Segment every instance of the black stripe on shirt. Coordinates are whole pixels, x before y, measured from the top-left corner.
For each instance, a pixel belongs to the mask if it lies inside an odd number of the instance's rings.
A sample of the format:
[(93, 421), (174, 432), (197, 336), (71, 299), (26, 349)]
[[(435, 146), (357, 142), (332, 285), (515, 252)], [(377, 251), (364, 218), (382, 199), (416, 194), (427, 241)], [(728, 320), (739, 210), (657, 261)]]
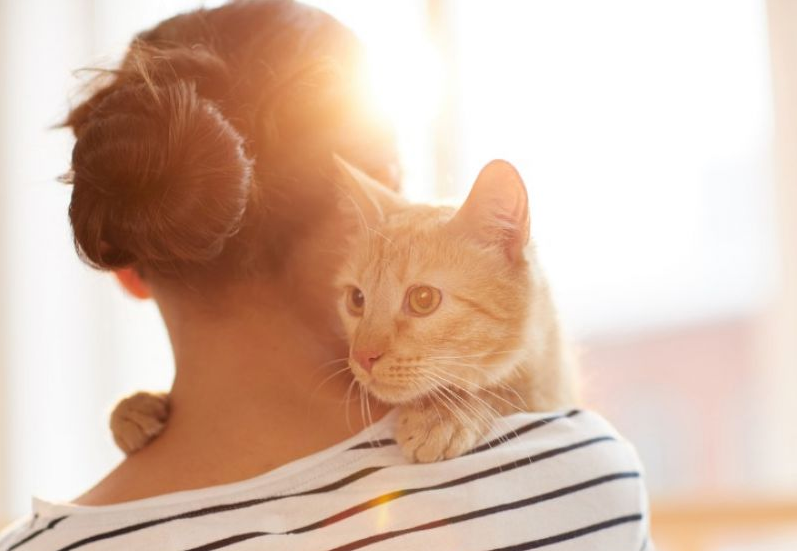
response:
[(521, 458), (512, 462), (480, 471), (445, 482), (433, 485), (390, 492), (361, 503), (324, 519), (287, 532), (291, 534), (301, 534), (345, 519), (372, 508), (406, 496), (428, 491), (446, 489), (513, 470), (520, 467), (581, 448), (602, 442), (616, 440), (610, 436), (601, 436), (545, 451), (534, 455)]
[(309, 532), (344, 520), (367, 510), (409, 495), (435, 490), (446, 489), (513, 470), (539, 461), (602, 442), (615, 441), (613, 436), (601, 436), (577, 442), (569, 445), (551, 449), (540, 453), (515, 460), (515, 461), (480, 471), (445, 482), (433, 485), (393, 491), (361, 503), (318, 521), (284, 532), (252, 532), (234, 536), (192, 548), (188, 551), (209, 551), (221, 548), (243, 540), (235, 539), (241, 537), (245, 539), (273, 535), (295, 535)]
[[(536, 549), (574, 539), (624, 524), (641, 521), (644, 515), (635, 514), (615, 518), (578, 529), (539, 539), (501, 548), (492, 549), (488, 551), (524, 551)], [(259, 532), (252, 532), (231, 537), (199, 547), (193, 548), (188, 551), (212, 551), (267, 534)], [(355, 549), (358, 547), (348, 547), (344, 546), (336, 549)]]
[[(98, 534), (79, 540), (60, 549), (57, 551), (70, 551), (94, 542), (121, 536), (169, 522), (200, 517), (255, 506), (269, 502), (292, 497), (298, 497), (329, 492), (340, 488), (386, 467), (378, 466), (364, 469), (328, 485), (308, 491), (298, 493), (274, 496), (208, 507), (183, 513), (142, 522)], [(564, 416), (560, 415), (547, 418), (546, 422), (542, 425), (540, 421), (528, 424), (523, 432), (527, 432)], [(565, 416), (570, 416), (575, 413), (571, 412)]]
[(408, 534), (445, 526), (528, 506), (555, 499), (607, 483), (624, 479), (639, 478), (639, 472), (620, 472), (599, 477), (534, 496), (457, 515), (429, 522), (409, 528), (381, 533), (334, 548), (329, 551), (352, 551), (381, 541)]
[[(543, 426), (555, 420), (574, 416), (582, 411), (576, 409), (560, 414), (553, 415), (524, 425), (515, 430), (510, 431), (463, 454), (467, 455), (480, 452), (485, 451), (512, 439), (516, 438), (529, 431)], [(398, 444), (395, 439), (381, 439), (379, 440), (362, 442), (347, 449), (347, 451), (380, 448)]]
[(223, 548), (244, 541), (269, 535), (286, 535), (284, 534), (274, 534), (267, 532), (250, 532), (229, 537), (196, 547), (190, 549), (187, 551), (211, 551)]
[(353, 446), (347, 449), (347, 451), (359, 450), (364, 449), (371, 449), (384, 447), (397, 444), (394, 439), (379, 439), (381, 440), (370, 441), (366, 441)]
[(40, 529), (33, 532), (27, 536), (7, 548), (7, 551), (12, 551), (22, 545), (27, 543), (48, 530), (52, 529), (56, 526), (62, 521), (67, 518), (67, 516), (63, 516), (55, 519), (51, 521), (44, 527)]
[(488, 551), (524, 551), (541, 548), (550, 545), (563, 542), (624, 524), (641, 521), (643, 518), (643, 514), (634, 514), (615, 518), (578, 529), (540, 539), (530, 541), (500, 548), (496, 548)]
[(582, 411), (575, 409), (565, 413), (553, 415), (527, 424), (504, 434), (496, 438), (469, 451), (463, 455), (468, 455), (482, 452), (495, 447), (510, 440), (517, 438), (523, 434), (546, 425), (556, 420), (560, 419), (573, 417)]
[[(640, 522), (643, 518), (643, 514), (634, 514), (615, 518), (578, 529), (539, 539), (501, 548), (497, 548), (489, 551), (525, 551), (544, 547), (581, 537), (617, 526), (633, 522)], [(189, 551), (211, 551), (261, 536), (263, 533), (253, 532), (224, 539), (201, 547), (195, 548)]]
[(179, 514), (143, 522), (104, 532), (79, 540), (60, 549), (57, 551), (69, 551), (97, 541), (117, 537), (162, 524), (178, 520), (189, 519), (246, 508), (291, 497), (298, 497), (324, 493), (336, 490), (384, 468), (380, 466), (376, 466), (360, 470), (346, 477), (324, 486), (303, 492), (273, 496), (226, 504), (212, 506)]

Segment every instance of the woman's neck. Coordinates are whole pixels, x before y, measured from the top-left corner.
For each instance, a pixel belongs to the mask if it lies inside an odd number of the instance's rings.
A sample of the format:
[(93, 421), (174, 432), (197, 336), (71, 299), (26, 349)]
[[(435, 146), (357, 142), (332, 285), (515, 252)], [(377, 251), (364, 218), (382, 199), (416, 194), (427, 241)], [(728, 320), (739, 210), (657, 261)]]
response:
[(343, 342), (328, 335), (313, 334), (297, 317), (289, 315), (270, 316), (251, 311), (234, 317), (181, 316), (181, 323), (171, 323), (169, 312), (164, 312), (175, 353), (176, 375), (170, 396), (171, 412), (165, 431), (146, 447), (121, 463), (107, 478), (75, 502), (86, 505), (110, 504), (178, 491), (228, 483), (252, 477), (328, 447), (350, 436), (384, 415), (387, 409), (371, 400), (368, 408), (361, 407), (361, 398), (347, 368), (347, 351)]

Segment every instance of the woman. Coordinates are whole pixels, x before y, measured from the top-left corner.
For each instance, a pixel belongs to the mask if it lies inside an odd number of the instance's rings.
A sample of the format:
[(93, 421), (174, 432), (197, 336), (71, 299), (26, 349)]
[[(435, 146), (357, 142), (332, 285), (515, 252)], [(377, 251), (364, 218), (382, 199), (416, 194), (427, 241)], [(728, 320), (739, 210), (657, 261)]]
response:
[(143, 549), (355, 549), (359, 547), (461, 549), (526, 549), (544, 547), (638, 550), (646, 545), (645, 498), (635, 454), (599, 417), (584, 411), (507, 417), (507, 441), (449, 462), (409, 466), (391, 441), (392, 414), (372, 402), (373, 426), (366, 428), (358, 400), (345, 400), (350, 380), (340, 361), (348, 356), (336, 319), (331, 281), (350, 222), (337, 208), (332, 153), (338, 153), (390, 187), (398, 188), (397, 163), (389, 130), (363, 113), (357, 91), (360, 48), (350, 32), (324, 13), (287, 0), (239, 2), (177, 16), (136, 37), (118, 71), (108, 75), (66, 121), (77, 137), (72, 159), (74, 189), (69, 212), (79, 254), (95, 268), (114, 271), (123, 286), (135, 296), (154, 299), (161, 310), (174, 350), (176, 368), (168, 427), (153, 443), (125, 460), (101, 482), (68, 505), (35, 501), (35, 512), (0, 536), (0, 550)]

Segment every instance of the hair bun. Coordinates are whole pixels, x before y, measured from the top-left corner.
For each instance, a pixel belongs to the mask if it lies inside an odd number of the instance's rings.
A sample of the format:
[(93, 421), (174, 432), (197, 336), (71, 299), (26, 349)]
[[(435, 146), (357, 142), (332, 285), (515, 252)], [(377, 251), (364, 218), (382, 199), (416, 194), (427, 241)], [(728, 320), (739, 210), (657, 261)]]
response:
[(73, 190), (69, 213), (78, 250), (86, 261), (97, 267), (111, 269), (135, 264), (156, 267), (160, 272), (178, 270), (181, 265), (207, 262), (220, 254), (226, 241), (240, 226), (251, 187), (252, 163), (245, 153), (242, 137), (213, 103), (198, 96), (193, 81), (178, 81), (164, 86), (143, 82), (122, 84), (99, 103), (79, 130), (72, 156)]

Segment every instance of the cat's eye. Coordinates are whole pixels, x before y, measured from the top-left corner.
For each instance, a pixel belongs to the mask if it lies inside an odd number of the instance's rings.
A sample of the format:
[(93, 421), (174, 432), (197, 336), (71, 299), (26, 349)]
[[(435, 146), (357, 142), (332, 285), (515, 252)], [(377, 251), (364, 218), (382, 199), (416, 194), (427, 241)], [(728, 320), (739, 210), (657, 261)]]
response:
[(346, 291), (346, 303), (348, 311), (353, 315), (360, 316), (364, 313), (365, 299), (364, 295), (360, 289), (355, 287), (348, 287)]
[(410, 311), (414, 314), (424, 316), (430, 314), (436, 310), (441, 301), (441, 292), (437, 289), (430, 286), (422, 285), (411, 288), (408, 292), (407, 299), (407, 304)]

